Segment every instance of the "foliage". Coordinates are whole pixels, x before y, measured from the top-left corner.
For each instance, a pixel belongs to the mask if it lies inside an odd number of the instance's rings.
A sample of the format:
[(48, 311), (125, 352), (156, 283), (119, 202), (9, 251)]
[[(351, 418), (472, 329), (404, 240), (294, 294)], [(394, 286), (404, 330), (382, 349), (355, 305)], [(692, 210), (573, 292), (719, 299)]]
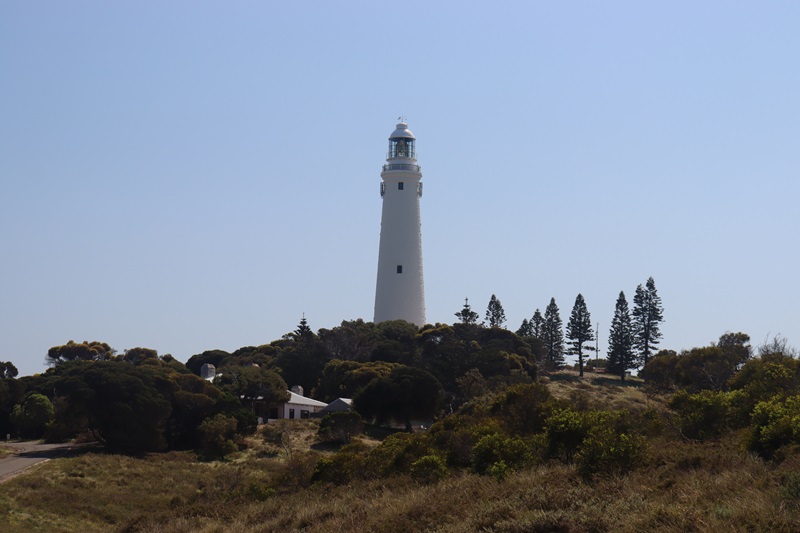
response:
[(77, 343), (71, 340), (64, 345), (51, 347), (48, 351), (46, 360), (49, 365), (54, 366), (64, 362), (77, 360), (90, 361), (107, 361), (113, 358), (115, 351), (106, 343), (97, 341)]
[(471, 325), (477, 324), (479, 317), (478, 313), (474, 312), (468, 302), (468, 298), (466, 298), (464, 305), (461, 311), (454, 314), (459, 320), (462, 324)]
[(279, 404), (288, 401), (290, 396), (287, 390), (287, 384), (275, 371), (254, 366), (242, 366), (233, 365), (224, 367), (224, 371), (215, 376), (214, 382), (223, 392), (227, 392), (239, 398), (250, 401), (259, 400), (269, 404)]
[(722, 392), (706, 390), (692, 395), (684, 390), (680, 390), (673, 395), (668, 406), (676, 412), (675, 424), (683, 436), (690, 439), (705, 440), (719, 437), (729, 428), (731, 408), (731, 398), (729, 394)]
[(609, 334), (608, 347), (608, 362), (606, 367), (608, 371), (619, 376), (624, 382), (626, 372), (637, 366), (633, 350), (633, 327), (627, 301), (624, 292), (620, 291), (616, 304)]
[(319, 438), (324, 441), (345, 444), (349, 443), (353, 437), (363, 432), (363, 422), (359, 414), (353, 411), (341, 411), (327, 414), (320, 422), (318, 433)]
[(55, 410), (52, 402), (46, 396), (36, 393), (30, 393), (22, 403), (15, 406), (11, 414), (11, 421), (21, 436), (28, 438), (39, 438), (43, 435), (46, 428), (52, 421), (55, 415)]
[(601, 475), (620, 475), (625, 474), (640, 464), (643, 458), (646, 445), (645, 439), (641, 436), (630, 432), (616, 432), (612, 426), (605, 424), (596, 424), (589, 432), (588, 437), (584, 440), (576, 457), (577, 471), (583, 478), (588, 479)]
[(420, 482), (428, 484), (437, 482), (444, 478), (448, 475), (447, 465), (438, 455), (432, 454), (426, 455), (418, 459), (411, 464), (409, 471), (412, 477)]
[(223, 458), (228, 455), (237, 451), (238, 447), (235, 441), (237, 426), (237, 422), (235, 418), (229, 417), (223, 414), (218, 414), (213, 417), (205, 420), (199, 425), (199, 432), (201, 436), (201, 441), (202, 451), (210, 457)]
[(429, 419), (433, 417), (438, 407), (441, 384), (430, 373), (418, 368), (400, 366), (393, 369), (388, 376), (373, 379), (354, 399), (354, 405), (357, 411), (368, 420), (373, 419), (379, 424), (394, 420), (405, 423), (407, 431), (411, 431), (411, 418), (422, 419)]
[(489, 327), (504, 327), (506, 320), (504, 310), (500, 301), (493, 293), (486, 309), (485, 320)]
[(12, 379), (17, 377), (18, 373), (18, 369), (10, 362), (0, 362), (0, 379)]
[(326, 364), (319, 379), (314, 395), (327, 402), (332, 401), (337, 398), (353, 398), (375, 378), (387, 376), (398, 365), (394, 363), (388, 363), (383, 361), (369, 362), (361, 362), (350, 360), (342, 360), (334, 359)]
[(494, 433), (480, 438), (473, 449), (473, 470), (480, 474), (485, 474), (502, 462), (500, 468), (504, 476), (510, 470), (514, 470), (522, 467), (529, 463), (532, 459), (530, 447), (520, 437), (511, 437), (498, 433)]
[(510, 387), (492, 403), (491, 412), (506, 429), (509, 434), (526, 435), (541, 432), (545, 427), (545, 421), (551, 412), (555, 408), (556, 404), (549, 390), (543, 385), (536, 383), (524, 385), (518, 385)]
[(747, 448), (765, 458), (772, 458), (777, 450), (783, 446), (790, 444), (800, 444), (800, 394), (783, 399), (776, 397), (766, 401), (759, 402), (755, 407), (752, 414), (752, 422), (747, 441)]
[(661, 338), (660, 325), (663, 321), (663, 308), (660, 297), (657, 292), (653, 278), (649, 277), (644, 287), (638, 284), (633, 300), (634, 306), (632, 314), (634, 329), (634, 345), (638, 351), (640, 363), (644, 367), (648, 362), (653, 350), (658, 344)]
[(569, 348), (566, 353), (572, 355), (578, 355), (579, 373), (583, 378), (584, 364), (584, 350), (594, 351), (594, 347), (585, 344), (595, 339), (590, 316), (583, 295), (578, 293), (566, 329)]
[(559, 310), (554, 298), (552, 298), (545, 311), (542, 338), (546, 352), (545, 364), (550, 368), (554, 369), (562, 367), (564, 363), (564, 339), (562, 329), (562, 322), (560, 317)]

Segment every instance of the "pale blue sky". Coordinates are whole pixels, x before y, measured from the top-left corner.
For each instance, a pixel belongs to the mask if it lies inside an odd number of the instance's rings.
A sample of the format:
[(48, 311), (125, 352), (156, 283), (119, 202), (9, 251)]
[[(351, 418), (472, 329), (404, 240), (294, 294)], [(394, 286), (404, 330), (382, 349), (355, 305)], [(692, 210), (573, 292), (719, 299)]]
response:
[(800, 194), (800, 2), (781, 2), (463, 2), (100, 2), (5, 2), (0, 7), (0, 360), (12, 360), (24, 375), (42, 371), (47, 348), (71, 340), (102, 340), (119, 350), (145, 345), (184, 360), (208, 348), (232, 349), (268, 342), (295, 328), (303, 312), (314, 329), (335, 327), (342, 319), (372, 319), (380, 223), (379, 173), (397, 116), (405, 115), (415, 136), (423, 173), (422, 224), (428, 321), (452, 322), (466, 295), (482, 315), (493, 292), (501, 299), (512, 330), (555, 296), (566, 322), (576, 295), (582, 292), (605, 347), (617, 294), (623, 289), (631, 301), (636, 285), (653, 276), (665, 307), (662, 347), (679, 350), (709, 343), (727, 330), (748, 332), (756, 344), (777, 333), (800, 345), (798, 198)]

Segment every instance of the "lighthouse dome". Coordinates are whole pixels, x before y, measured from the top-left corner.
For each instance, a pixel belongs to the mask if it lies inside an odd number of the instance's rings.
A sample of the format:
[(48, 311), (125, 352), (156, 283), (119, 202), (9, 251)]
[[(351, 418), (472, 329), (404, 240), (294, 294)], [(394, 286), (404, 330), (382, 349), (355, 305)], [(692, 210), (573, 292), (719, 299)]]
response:
[(396, 125), (396, 129), (392, 133), (389, 138), (390, 140), (401, 139), (401, 138), (408, 139), (416, 139), (412, 132), (408, 129), (408, 125), (404, 122), (401, 122)]

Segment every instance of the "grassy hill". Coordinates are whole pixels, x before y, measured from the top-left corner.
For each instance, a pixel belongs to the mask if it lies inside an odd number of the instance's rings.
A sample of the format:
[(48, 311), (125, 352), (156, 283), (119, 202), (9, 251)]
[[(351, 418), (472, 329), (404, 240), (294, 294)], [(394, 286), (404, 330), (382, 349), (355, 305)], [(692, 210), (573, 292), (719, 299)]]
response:
[(684, 439), (673, 429), (664, 397), (646, 393), (638, 379), (621, 382), (610, 376), (559, 372), (540, 378), (553, 396), (578, 411), (605, 410), (639, 414), (638, 423), (649, 420), (644, 450), (629, 473), (584, 477), (578, 473), (575, 464), (556, 459), (530, 461), (501, 475), (480, 475), (470, 468), (449, 467), (441, 479), (422, 478), (400, 468), (390, 475), (354, 477), (345, 483), (311, 482), (320, 459), (325, 458), (362, 457), (383, 446), (379, 440), (361, 436), (342, 450), (316, 442), (317, 420), (283, 421), (271, 426), (266, 437), (260, 432), (246, 442), (247, 448), (224, 461), (204, 462), (188, 451), (154, 454), (139, 458), (90, 451), (79, 456), (51, 461), (3, 484), (0, 493), (0, 532), (35, 531), (249, 532), (276, 531), (342, 532), (369, 531), (511, 532), (554, 531), (800, 531), (800, 456), (785, 455), (780, 462), (765, 461), (744, 451), (741, 433), (729, 432), (719, 439), (701, 442)]

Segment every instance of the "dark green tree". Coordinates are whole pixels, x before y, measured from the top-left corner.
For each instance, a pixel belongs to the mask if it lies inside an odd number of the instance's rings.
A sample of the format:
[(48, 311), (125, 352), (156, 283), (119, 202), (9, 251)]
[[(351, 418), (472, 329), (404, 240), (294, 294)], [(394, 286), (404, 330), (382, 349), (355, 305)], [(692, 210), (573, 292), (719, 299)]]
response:
[(0, 362), (0, 379), (13, 379), (17, 377), (18, 373), (18, 369), (10, 362)]
[(652, 353), (662, 337), (660, 330), (660, 325), (663, 321), (663, 307), (652, 277), (647, 280), (645, 287), (637, 286), (633, 302), (634, 306), (632, 314), (634, 329), (634, 345), (639, 355), (639, 362), (642, 366), (646, 365)]
[(294, 339), (301, 339), (308, 338), (313, 335), (313, 331), (308, 325), (307, 320), (303, 313), (303, 315), (297, 329), (293, 333)]
[(551, 368), (559, 368), (564, 365), (564, 338), (562, 328), (562, 321), (559, 313), (559, 309), (554, 298), (552, 298), (545, 311), (542, 338), (546, 353), (546, 365)]
[(583, 296), (579, 293), (576, 298), (571, 314), (570, 319), (566, 327), (568, 343), (568, 348), (567, 353), (571, 355), (577, 355), (579, 364), (579, 375), (583, 378), (584, 360), (584, 350), (593, 351), (594, 347), (586, 344), (595, 339), (590, 316)]
[(465, 303), (461, 311), (454, 313), (461, 323), (469, 325), (476, 324), (479, 318), (478, 313), (474, 312), (468, 302), (468, 298), (465, 298)]
[(520, 327), (516, 332), (517, 335), (521, 337), (533, 337), (533, 330), (532, 325), (527, 319), (523, 319), (522, 323)]
[(366, 420), (374, 420), (379, 424), (392, 420), (404, 423), (406, 430), (410, 432), (412, 428), (411, 419), (430, 420), (437, 412), (441, 388), (439, 381), (431, 374), (421, 369), (404, 366), (396, 367), (388, 376), (374, 379), (354, 398), (354, 407)]
[(28, 395), (22, 403), (15, 406), (11, 414), (11, 421), (21, 436), (28, 438), (40, 438), (43, 434), (48, 424), (53, 420), (55, 413), (53, 403), (46, 396), (37, 393), (33, 393)]
[(268, 404), (276, 404), (288, 401), (290, 396), (287, 390), (287, 384), (275, 371), (254, 366), (243, 366), (231, 365), (224, 367), (214, 380), (214, 384), (224, 391), (247, 402), (262, 401)]
[(488, 304), (485, 317), (489, 327), (504, 327), (506, 320), (504, 310), (501, 303), (493, 293)]
[(619, 376), (624, 381), (627, 370), (631, 369), (636, 367), (636, 360), (633, 348), (633, 329), (628, 304), (624, 293), (622, 290), (618, 297), (609, 334), (608, 347), (608, 358), (607, 367), (608, 371)]
[(530, 335), (533, 337), (541, 340), (543, 337), (545, 321), (539, 309), (537, 308), (534, 313), (533, 317), (530, 321), (532, 334)]
[(151, 360), (158, 360), (157, 350), (145, 348), (137, 347), (131, 349), (125, 350), (123, 354), (119, 356), (119, 360), (131, 363), (135, 365), (143, 364), (146, 361)]
[(52, 347), (48, 351), (46, 359), (48, 365), (53, 366), (66, 361), (80, 360), (93, 361), (103, 361), (113, 359), (115, 351), (106, 343), (97, 341), (77, 343), (71, 340), (64, 345)]

